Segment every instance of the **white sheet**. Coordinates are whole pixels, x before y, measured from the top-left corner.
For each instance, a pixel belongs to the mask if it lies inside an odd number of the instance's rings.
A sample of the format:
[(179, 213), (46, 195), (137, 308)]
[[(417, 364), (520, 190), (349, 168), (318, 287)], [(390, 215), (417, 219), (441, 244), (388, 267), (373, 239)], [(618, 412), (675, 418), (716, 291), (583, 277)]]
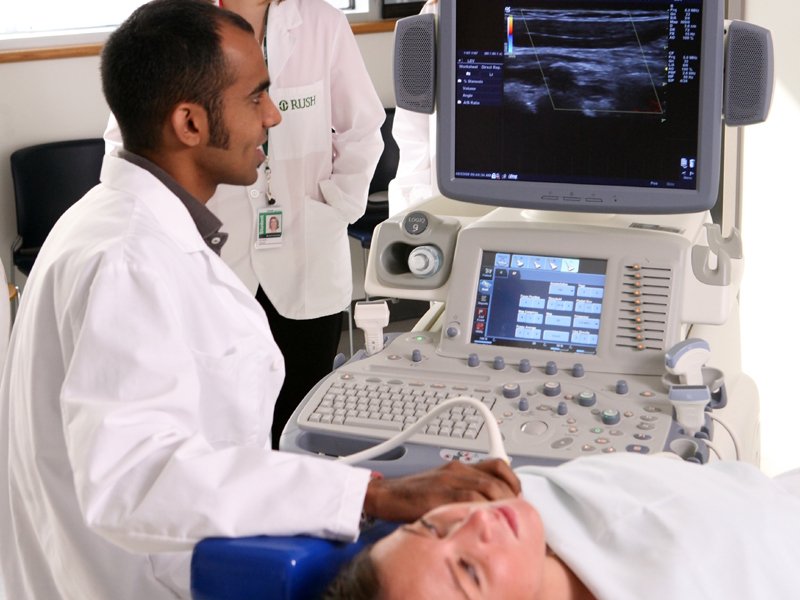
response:
[(720, 462), (704, 466), (660, 458), (626, 454), (577, 459), (558, 467), (524, 467), (516, 470), (522, 480), (524, 496), (540, 510), (550, 546), (600, 600), (769, 600), (797, 598), (800, 590), (800, 469), (774, 481), (746, 463)]

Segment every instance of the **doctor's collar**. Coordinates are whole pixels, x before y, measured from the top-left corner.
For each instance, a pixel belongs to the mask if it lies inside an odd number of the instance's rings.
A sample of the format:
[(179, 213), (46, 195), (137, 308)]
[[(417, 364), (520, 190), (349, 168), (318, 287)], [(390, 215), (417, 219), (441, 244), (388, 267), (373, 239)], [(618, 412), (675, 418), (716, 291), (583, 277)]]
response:
[(200, 235), (209, 248), (218, 255), (228, 238), (228, 234), (220, 230), (222, 223), (207, 207), (193, 196), (165, 171), (153, 162), (139, 155), (124, 149), (120, 149), (117, 154), (121, 158), (147, 171), (155, 177), (177, 197), (186, 208)]

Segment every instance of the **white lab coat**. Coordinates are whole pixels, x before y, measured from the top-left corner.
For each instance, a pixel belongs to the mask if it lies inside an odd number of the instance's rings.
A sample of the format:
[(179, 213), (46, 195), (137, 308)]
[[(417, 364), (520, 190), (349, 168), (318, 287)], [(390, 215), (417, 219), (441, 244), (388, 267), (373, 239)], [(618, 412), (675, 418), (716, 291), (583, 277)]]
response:
[(61, 218), (44, 244), (27, 284), (0, 390), (0, 542), (8, 599), (143, 600), (188, 597), (188, 565), (192, 546), (203, 537), (306, 533), (344, 539), (355, 539), (369, 472), (315, 458), (272, 451), (268, 441), (274, 401), (283, 379), (283, 360), (272, 338), (263, 310), (233, 272), (205, 245), (183, 204), (152, 174), (118, 157), (106, 156), (99, 184)]
[[(436, 114), (430, 115), (406, 110), (398, 107), (395, 112), (392, 130), (392, 135), (398, 145), (399, 153), (399, 161), (396, 176), (388, 185), (389, 216), (393, 216), (409, 209), (439, 194), (436, 163)], [(438, 17), (439, 3), (428, 2), (423, 7), (419, 14), (434, 14)]]
[(800, 482), (800, 471), (772, 480), (750, 464), (728, 461), (701, 466), (664, 458), (629, 454), (580, 458), (557, 467), (525, 467), (515, 470), (523, 485), (523, 496), (537, 508), (543, 519), (548, 546), (576, 573), (598, 600), (770, 600), (798, 598), (800, 541), (800, 487), (791, 485)]
[[(221, 256), (255, 295), (259, 282), (279, 314), (290, 319), (311, 319), (340, 312), (350, 305), (352, 294), (352, 274), (347, 226), (364, 215), (369, 185), (383, 147), (380, 128), (386, 114), (374, 88), (345, 15), (324, 0), (289, 0), (270, 4), (266, 38), (271, 98), (282, 114), (282, 123), (269, 130), (270, 191), (283, 215), (283, 243), (262, 250), (254, 248), (256, 215), (260, 208), (267, 208), (267, 180), (262, 169), (256, 182), (247, 188), (221, 185), (207, 205), (220, 219), (230, 236)], [(119, 131), (112, 115), (105, 137), (111, 148), (122, 146)]]

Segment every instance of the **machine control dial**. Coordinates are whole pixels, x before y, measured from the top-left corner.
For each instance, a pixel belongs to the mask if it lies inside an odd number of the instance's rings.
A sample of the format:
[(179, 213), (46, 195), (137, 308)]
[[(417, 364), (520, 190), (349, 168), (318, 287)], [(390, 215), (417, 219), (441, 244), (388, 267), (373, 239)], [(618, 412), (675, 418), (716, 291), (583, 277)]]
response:
[(546, 396), (551, 397), (555, 397), (561, 394), (561, 386), (559, 382), (555, 381), (549, 381), (544, 384), (543, 388), (543, 392)]
[(582, 363), (575, 363), (572, 368), (572, 377), (579, 378), (585, 376), (585, 369)]
[(493, 368), (496, 370), (501, 370), (505, 368), (505, 362), (503, 357), (502, 356), (498, 356), (494, 358), (493, 363)]
[(606, 425), (614, 425), (620, 422), (621, 417), (619, 411), (615, 409), (604, 409), (601, 414), (601, 418), (602, 422)]
[(585, 407), (590, 407), (594, 405), (597, 401), (595, 392), (590, 391), (581, 391), (578, 396), (578, 405)]
[(531, 368), (531, 364), (529, 359), (525, 358), (524, 358), (520, 360), (519, 367), (519, 371), (522, 373), (526, 373), (530, 372)]
[(442, 262), (442, 253), (436, 246), (428, 245), (415, 247), (409, 255), (407, 262), (410, 272), (414, 275), (420, 278), (425, 278), (433, 276), (440, 270)]
[(468, 357), (467, 361), (467, 365), (470, 367), (474, 368), (479, 366), (480, 364), (480, 360), (477, 354), (475, 353), (471, 353)]
[[(519, 384), (513, 383), (508, 383), (503, 385), (502, 390), (503, 397), (511, 399), (520, 396), (520, 388)], [(523, 397), (522, 401), (523, 399), (527, 404), (527, 401)]]
[(624, 395), (628, 393), (629, 389), (628, 382), (622, 379), (617, 381), (615, 388), (616, 393), (620, 395)]
[(558, 373), (558, 369), (557, 364), (553, 361), (548, 361), (545, 366), (545, 374), (550, 375), (554, 375)]
[(422, 361), (422, 354), (420, 350), (419, 349), (416, 349), (412, 350), (411, 358), (412, 362), (413, 362), (417, 363)]

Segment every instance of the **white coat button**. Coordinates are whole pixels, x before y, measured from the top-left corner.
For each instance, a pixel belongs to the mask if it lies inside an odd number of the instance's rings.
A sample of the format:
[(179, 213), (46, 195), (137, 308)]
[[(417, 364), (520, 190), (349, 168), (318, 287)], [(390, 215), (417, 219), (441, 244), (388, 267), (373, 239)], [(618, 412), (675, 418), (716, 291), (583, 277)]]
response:
[(281, 359), (277, 359), (275, 360), (274, 360), (271, 366), (271, 370), (276, 371), (277, 371), (283, 368), (283, 360)]
[(261, 194), (260, 190), (254, 189), (250, 189), (249, 192), (250, 197), (254, 199), (258, 198)]

